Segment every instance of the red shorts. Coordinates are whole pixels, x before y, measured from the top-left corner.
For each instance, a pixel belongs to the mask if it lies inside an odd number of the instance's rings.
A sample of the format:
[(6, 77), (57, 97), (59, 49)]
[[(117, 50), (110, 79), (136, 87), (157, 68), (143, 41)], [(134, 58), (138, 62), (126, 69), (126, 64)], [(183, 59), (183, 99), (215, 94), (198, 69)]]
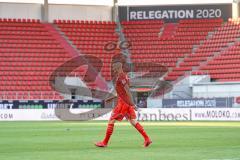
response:
[(131, 105), (125, 103), (124, 101), (119, 98), (118, 102), (115, 108), (113, 109), (110, 120), (116, 119), (114, 120), (123, 121), (121, 120), (125, 117), (127, 119), (136, 119), (136, 114), (133, 106), (129, 106)]

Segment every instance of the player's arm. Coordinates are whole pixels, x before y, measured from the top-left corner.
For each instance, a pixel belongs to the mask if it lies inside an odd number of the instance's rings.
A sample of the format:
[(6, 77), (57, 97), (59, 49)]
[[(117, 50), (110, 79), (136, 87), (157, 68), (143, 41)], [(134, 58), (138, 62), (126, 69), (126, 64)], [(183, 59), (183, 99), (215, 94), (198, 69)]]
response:
[(115, 90), (112, 91), (112, 92), (108, 94), (107, 98), (104, 99), (104, 103), (109, 103), (116, 98), (117, 98), (117, 95)]
[(133, 99), (132, 95), (129, 88), (128, 84), (127, 83), (124, 87), (125, 90), (127, 95), (128, 95), (129, 99), (129, 101), (130, 105), (134, 107), (135, 110), (137, 110), (137, 107), (134, 102)]
[(110, 102), (114, 99), (118, 97), (116, 95), (112, 95), (114, 96), (109, 97), (104, 100), (106, 102), (104, 103), (109, 103)]

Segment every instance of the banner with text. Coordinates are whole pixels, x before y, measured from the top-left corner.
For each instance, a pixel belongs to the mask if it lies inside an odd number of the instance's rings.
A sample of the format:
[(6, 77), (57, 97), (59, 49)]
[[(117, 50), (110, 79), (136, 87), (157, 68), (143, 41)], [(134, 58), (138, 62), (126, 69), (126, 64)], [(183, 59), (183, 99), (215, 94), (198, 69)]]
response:
[(163, 99), (162, 102), (162, 107), (165, 108), (200, 108), (213, 108), (220, 107), (225, 108), (232, 107), (234, 102), (234, 98), (232, 97), (228, 97), (230, 98), (208, 98), (196, 99), (198, 98), (190, 99)]
[[(0, 109), (52, 109), (56, 108), (57, 105), (62, 104), (65, 102), (68, 102), (68, 100), (56, 101), (58, 100), (48, 101), (42, 101), (44, 100), (36, 101), (29, 100), (27, 101), (22, 101), (16, 100), (12, 101), (4, 100), (2, 101), (0, 101)], [(71, 100), (71, 108), (85, 108), (82, 106), (91, 106), (95, 108), (101, 108), (103, 105), (101, 101), (95, 101), (89, 100), (85, 101), (81, 100)]]
[[(137, 112), (137, 119), (140, 121), (240, 121), (240, 108), (154, 108), (148, 109), (142, 109)], [(54, 109), (0, 109), (0, 121), (57, 121), (61, 120), (56, 116)], [(94, 117), (94, 120), (108, 120), (112, 112), (109, 112), (100, 116), (91, 114), (90, 116)], [(88, 113), (89, 109), (73, 109), (70, 111), (74, 114), (84, 113)]]
[(227, 21), (229, 17), (230, 19), (232, 16), (232, 6), (231, 2), (226, 4), (214, 4), (192, 5), (180, 5), (152, 6), (119, 6), (118, 14), (119, 16), (120, 21), (126, 21), (147, 20), (163, 20), (166, 22), (176, 22), (182, 19), (206, 19), (221, 18)]

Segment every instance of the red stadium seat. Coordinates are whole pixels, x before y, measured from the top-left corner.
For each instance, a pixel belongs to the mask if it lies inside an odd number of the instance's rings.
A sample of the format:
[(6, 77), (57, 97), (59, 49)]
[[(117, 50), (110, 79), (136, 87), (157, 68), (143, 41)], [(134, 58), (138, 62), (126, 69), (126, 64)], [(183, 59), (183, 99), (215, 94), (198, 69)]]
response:
[[(45, 28), (45, 24), (41, 24), (40, 20), (30, 19), (5, 19), (0, 19), (0, 24), (3, 23), (8, 25), (0, 25), (0, 36), (2, 37), (0, 40), (0, 72), (1, 84), (0, 82), (1, 99), (40, 99), (39, 94), (31, 95), (32, 91), (39, 93), (43, 91), (50, 92), (52, 93), (53, 91), (48, 82), (48, 76), (53, 72), (56, 67), (65, 62), (65, 58), (69, 58), (71, 57), (63, 48), (56, 39), (52, 38), (47, 28)], [(3, 92), (6, 92), (7, 94), (3, 98)], [(61, 99), (64, 97), (58, 96), (57, 99)]]
[[(160, 20), (133, 21), (125, 22), (121, 22), (126, 39), (132, 44), (130, 49), (131, 58), (134, 63), (152, 62), (161, 64), (166, 66), (171, 70), (164, 79), (170, 81), (178, 80), (179, 77), (184, 76), (186, 72), (192, 71), (193, 75), (209, 74), (211, 78), (217, 81), (228, 81), (240, 79), (239, 72), (240, 62), (239, 58), (240, 44), (237, 40), (240, 35), (240, 25), (232, 19), (222, 25), (223, 19), (194, 19), (192, 20), (181, 20), (175, 24), (167, 24)], [(0, 75), (1, 79), (0, 86), (1, 96), (4, 91), (9, 92), (4, 98), (14, 99), (20, 96), (24, 99), (45, 99), (62, 99), (61, 95), (55, 94), (48, 81), (49, 77), (54, 70), (72, 56), (68, 52), (55, 36), (46, 25), (35, 19), (14, 19), (0, 18), (0, 36)], [(54, 24), (58, 27), (79, 51), (78, 53), (96, 56), (102, 59), (103, 65), (101, 72), (103, 76), (106, 80), (111, 80), (110, 67), (110, 62), (113, 55), (120, 52), (119, 48), (109, 51), (105, 50), (104, 46), (110, 42), (118, 43), (119, 37), (115, 32), (116, 22), (103, 21), (65, 20), (54, 20)], [(74, 75), (83, 76), (86, 70), (78, 69), (70, 74)], [(93, 88), (97, 87), (94, 83), (88, 85)], [(148, 68), (158, 72), (153, 66)], [(35, 94), (35, 90), (37, 93), (41, 92), (41, 95)], [(19, 93), (19, 95), (13, 95), (14, 92)], [(207, 35), (212, 32), (211, 36)]]
[[(108, 65), (104, 65), (102, 71), (106, 68), (110, 67), (109, 60), (115, 54), (120, 51), (104, 51), (104, 45), (108, 43), (110, 41), (114, 41), (116, 44), (118, 40), (118, 37), (115, 32), (116, 24), (112, 22), (102, 21), (94, 21), (74, 20), (76, 21), (71, 20), (73, 21), (68, 21), (68, 23), (63, 25), (59, 23), (57, 25), (73, 43), (82, 54), (88, 54), (100, 57), (99, 54), (100, 54), (105, 58), (102, 58), (104, 64)], [(110, 78), (109, 74), (104, 74), (104, 78), (109, 80)], [(80, 72), (72, 72), (73, 75), (82, 75), (82, 73)]]

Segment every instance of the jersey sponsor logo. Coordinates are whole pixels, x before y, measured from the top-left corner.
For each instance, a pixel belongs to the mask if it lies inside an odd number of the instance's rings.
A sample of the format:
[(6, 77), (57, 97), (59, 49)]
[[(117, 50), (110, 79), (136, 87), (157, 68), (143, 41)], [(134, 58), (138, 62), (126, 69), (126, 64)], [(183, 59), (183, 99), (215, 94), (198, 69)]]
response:
[(124, 85), (126, 84), (126, 80), (124, 78), (122, 81), (123, 86)]

